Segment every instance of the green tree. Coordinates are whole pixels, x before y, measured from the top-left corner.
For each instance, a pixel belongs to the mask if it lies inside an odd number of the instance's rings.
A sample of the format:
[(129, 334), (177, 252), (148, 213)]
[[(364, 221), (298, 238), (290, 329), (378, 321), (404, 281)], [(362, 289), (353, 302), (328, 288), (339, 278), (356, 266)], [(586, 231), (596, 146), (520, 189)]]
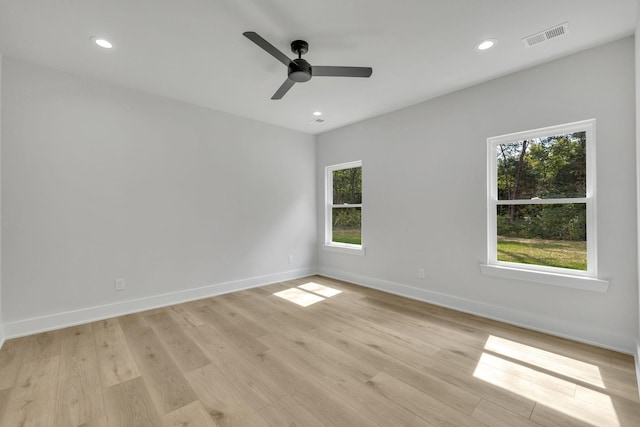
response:
[[(586, 135), (584, 131), (574, 133), (534, 139), (499, 145), (497, 149), (498, 181), (498, 199), (503, 200), (511, 200), (586, 197)], [(512, 205), (498, 205), (498, 233), (503, 236), (512, 237), (575, 240), (586, 240), (586, 207), (582, 204), (550, 205), (533, 204), (529, 205)]]
[[(355, 167), (346, 169), (337, 170), (333, 172), (333, 205), (356, 204), (362, 204), (362, 167)], [(361, 208), (357, 207), (345, 207), (337, 208), (333, 207), (332, 215), (333, 241), (359, 244), (361, 241)]]

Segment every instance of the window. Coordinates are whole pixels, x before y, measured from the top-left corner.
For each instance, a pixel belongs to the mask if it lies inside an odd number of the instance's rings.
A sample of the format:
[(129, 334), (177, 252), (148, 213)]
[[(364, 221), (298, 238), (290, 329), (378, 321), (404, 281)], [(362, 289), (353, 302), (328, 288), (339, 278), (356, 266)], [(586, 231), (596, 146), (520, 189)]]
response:
[(326, 192), (325, 239), (325, 249), (362, 254), (363, 249), (362, 244), (361, 218), (362, 210), (362, 161), (357, 161), (325, 167)]
[(595, 186), (595, 119), (490, 138), (488, 138), (488, 266), (553, 274), (554, 280), (562, 276), (597, 277), (596, 249)]

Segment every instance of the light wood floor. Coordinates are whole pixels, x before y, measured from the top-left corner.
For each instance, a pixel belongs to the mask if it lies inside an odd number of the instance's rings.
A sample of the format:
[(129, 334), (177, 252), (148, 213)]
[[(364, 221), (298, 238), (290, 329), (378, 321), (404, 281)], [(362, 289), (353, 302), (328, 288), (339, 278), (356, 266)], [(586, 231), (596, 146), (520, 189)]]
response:
[(421, 427), (435, 425), (468, 426), (640, 426), (640, 406), (632, 357), (325, 278), (313, 277), (7, 341), (0, 351), (0, 426), (342, 426)]

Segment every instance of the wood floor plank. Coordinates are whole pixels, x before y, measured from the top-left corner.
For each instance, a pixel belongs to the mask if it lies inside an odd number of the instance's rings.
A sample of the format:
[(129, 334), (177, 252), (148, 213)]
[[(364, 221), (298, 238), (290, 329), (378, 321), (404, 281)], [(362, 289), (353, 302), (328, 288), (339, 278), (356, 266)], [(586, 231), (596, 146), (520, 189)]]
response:
[(109, 387), (105, 391), (105, 404), (107, 411), (107, 418), (109, 427), (157, 427), (161, 425), (161, 421), (156, 410), (142, 377), (138, 377)]
[(109, 427), (106, 415), (102, 417), (85, 423), (78, 427)]
[(157, 406), (161, 415), (168, 413), (196, 400), (197, 397), (183, 376), (180, 370), (151, 328), (145, 327), (125, 331), (125, 336), (139, 367), (142, 372), (150, 394)]
[(145, 320), (142, 313), (135, 313), (118, 317), (117, 319), (124, 333), (125, 332), (132, 331), (138, 329), (143, 329), (149, 327)]
[(274, 301), (277, 297), (271, 295), (265, 296), (258, 296), (255, 292), (245, 291), (240, 298), (228, 301), (227, 303), (251, 319), (255, 322), (260, 322), (265, 318), (280, 310), (286, 310), (281, 306), (279, 302)]
[(529, 419), (511, 412), (500, 406), (486, 400), (482, 400), (473, 411), (472, 417), (482, 422), (491, 427), (539, 427), (540, 425), (534, 422)]
[(347, 312), (357, 313), (359, 318), (363, 319), (371, 324), (380, 325), (388, 329), (400, 331), (417, 341), (424, 341), (435, 347), (469, 353), (478, 353), (487, 338), (481, 340), (476, 337), (469, 341), (466, 335), (459, 332), (446, 330), (447, 328), (409, 316), (403, 316), (401, 312), (395, 311), (389, 311), (369, 303), (371, 299), (365, 298), (360, 300), (350, 301), (335, 299), (334, 308)]
[(23, 353), (23, 358), (22, 363), (27, 363), (44, 359), (60, 356), (61, 348), (60, 331), (50, 331), (25, 337), (25, 349)]
[[(232, 343), (237, 347), (253, 354), (257, 354), (266, 350), (263, 344), (258, 341), (257, 337), (268, 333), (264, 330), (257, 331), (250, 329), (244, 330), (242, 326), (237, 323), (234, 319), (228, 319), (224, 314), (213, 309), (208, 300), (207, 304), (199, 306), (196, 310), (196, 314), (206, 322), (206, 326), (217, 330), (224, 335), (225, 339)], [(250, 324), (246, 319), (241, 323)]]
[(432, 314), (474, 329), (481, 330), (491, 335), (497, 331), (505, 338), (512, 339), (545, 350), (551, 351), (557, 354), (575, 358), (582, 361), (595, 363), (602, 367), (611, 367), (623, 369), (628, 369), (632, 365), (630, 356), (562, 338), (527, 329), (519, 326), (511, 325), (442, 307), (404, 298), (396, 295), (389, 295), (379, 291), (365, 290), (364, 292), (371, 293), (371, 297), (402, 307), (410, 307), (419, 311), (427, 310)]
[(98, 362), (102, 383), (105, 388), (124, 382), (141, 375), (136, 362), (130, 350), (120, 324), (117, 319), (108, 319), (91, 324), (94, 337)]
[(318, 328), (310, 331), (311, 335), (318, 337), (342, 349), (345, 353), (354, 355), (358, 360), (385, 371), (397, 377), (437, 399), (445, 399), (464, 413), (470, 414), (480, 400), (480, 397), (461, 388), (445, 381), (422, 370), (422, 364), (418, 362), (416, 368), (409, 365), (410, 359), (396, 359), (382, 352), (379, 347), (367, 345), (351, 337), (351, 330), (347, 330), (344, 334), (337, 334), (336, 332)]
[(437, 425), (473, 426), (480, 427), (486, 426), (485, 424), (469, 416), (405, 383), (383, 372), (371, 379), (367, 384), (378, 392), (408, 409), (427, 421)]
[(490, 353), (485, 353), (479, 358), (478, 365), (487, 366), (500, 370), (526, 380), (534, 382), (538, 385), (570, 396), (575, 396), (577, 388), (577, 384), (549, 373), (542, 369), (538, 369), (532, 366)]
[(4, 413), (0, 421), (0, 425), (4, 426), (39, 427), (51, 424), (55, 414), (57, 384), (60, 360), (60, 356), (44, 358), (35, 357), (35, 361), (22, 364), (15, 386), (11, 389)]
[(422, 418), (418, 417), (417, 416), (414, 420), (408, 427), (431, 427), (435, 425), (428, 422)]
[(215, 425), (226, 426), (256, 426), (265, 427), (270, 425), (254, 409), (251, 397), (244, 393), (221, 371), (212, 364), (187, 373), (186, 377), (198, 396), (210, 419), (214, 421)]
[[(531, 420), (543, 426), (581, 427), (587, 427), (600, 426), (597, 424), (578, 419), (568, 414), (563, 413), (539, 403), (537, 403), (531, 415)], [(606, 427), (616, 427), (620, 424), (614, 424), (606, 425)]]
[(386, 398), (379, 395), (350, 375), (351, 369), (345, 369), (340, 366), (315, 355), (314, 346), (306, 344), (310, 341), (291, 341), (278, 334), (273, 334), (261, 338), (269, 343), (270, 348), (269, 352), (283, 360), (287, 360), (290, 365), (303, 372), (317, 384), (322, 384), (332, 389), (334, 394), (343, 401), (347, 401), (354, 408), (370, 418), (377, 424), (385, 426), (393, 424), (399, 426), (406, 426), (415, 418), (414, 414)]
[(190, 329), (185, 332), (208, 354), (212, 364), (226, 376), (243, 395), (245, 399), (256, 411), (278, 400), (286, 394), (281, 388), (278, 383), (269, 377), (268, 373), (259, 370), (251, 358), (255, 353), (236, 346), (228, 341), (226, 335), (209, 325)]
[[(442, 345), (448, 353), (447, 357), (434, 359), (423, 357), (424, 363), (415, 363), (404, 357), (398, 358), (404, 362), (410, 364), (417, 369), (426, 369), (427, 373), (462, 389), (469, 391), (478, 396), (490, 399), (524, 416), (529, 416), (534, 406), (534, 402), (479, 381), (473, 378), (472, 373), (483, 350), (437, 335), (427, 335), (423, 333), (413, 333), (403, 326), (402, 330), (413, 334), (413, 341), (418, 343), (421, 336), (435, 344)], [(396, 371), (392, 373), (417, 388), (430, 389), (423, 381), (421, 376), (408, 373), (398, 365), (389, 365)], [(351, 322), (357, 326), (373, 333), (394, 335), (394, 328), (377, 324), (373, 322), (360, 320)], [(462, 356), (470, 356), (464, 359), (465, 365), (454, 365), (450, 367), (443, 363), (434, 366), (434, 360), (445, 361), (455, 360), (459, 361)], [(343, 341), (336, 344), (338, 345), (344, 344), (353, 346), (353, 342)], [(469, 402), (471, 410), (477, 401), (472, 398)], [(460, 367), (469, 372), (467, 375), (460, 375)], [(361, 353), (361, 357), (370, 357), (375, 355), (370, 352), (366, 356)], [(349, 312), (358, 312), (356, 309)], [(337, 311), (335, 315), (341, 315)], [(381, 355), (377, 355), (378, 360)], [(385, 364), (382, 360), (380, 363)]]
[(25, 338), (19, 338), (6, 341), (0, 350), (0, 390), (6, 389), (14, 385), (21, 365), (23, 360), (22, 354), (25, 346), (24, 344)]
[(194, 302), (189, 302), (183, 304), (171, 306), (167, 308), (168, 312), (181, 327), (185, 329), (192, 327), (201, 326), (205, 324), (201, 319), (197, 317), (193, 311)]
[(451, 384), (459, 387), (500, 406), (523, 417), (528, 418), (533, 410), (535, 405), (535, 401), (512, 392), (505, 388), (497, 386), (473, 376), (475, 370), (477, 366), (478, 360), (474, 360), (462, 355), (448, 351), (443, 351), (442, 354), (436, 354), (434, 359), (430, 361), (431, 365), (427, 370), (429, 374), (441, 379)]
[(324, 427), (324, 425), (313, 415), (289, 396), (284, 397), (259, 411), (260, 415), (274, 427), (282, 426), (297, 427)]
[(267, 351), (254, 357), (259, 361), (261, 369), (268, 372), (270, 376), (278, 381), (281, 385), (296, 402), (326, 426), (337, 427), (349, 427), (362, 426), (371, 427), (377, 425), (373, 420), (355, 409), (335, 395), (331, 389), (313, 379), (307, 372), (297, 369), (285, 360), (277, 357)]
[(295, 326), (274, 316), (265, 319), (264, 324), (270, 325), (274, 326), (274, 331), (279, 331), (260, 338), (261, 342), (271, 349), (279, 347), (278, 341), (273, 345), (273, 339), (278, 337), (278, 335), (285, 335), (287, 339), (314, 356), (322, 359), (331, 364), (357, 381), (363, 383), (378, 372), (380, 368), (367, 363), (361, 359), (357, 359), (348, 353), (326, 341), (321, 340), (314, 335), (295, 329)]
[(323, 313), (328, 316), (344, 319), (344, 322), (370, 334), (376, 335), (388, 341), (390, 341), (399, 348), (408, 348), (420, 354), (426, 354), (431, 355), (441, 350), (441, 348), (425, 339), (426, 337), (419, 339), (407, 335), (396, 329), (389, 328), (379, 324), (374, 323), (358, 317), (354, 312), (348, 312), (336, 309), (330, 306), (324, 306)]
[(165, 311), (145, 317), (146, 322), (153, 328), (177, 363), (183, 373), (202, 367), (210, 363), (209, 359), (199, 347), (190, 339), (179, 325), (166, 311)]
[(415, 346), (404, 341), (400, 340), (395, 340), (394, 337), (387, 334), (375, 334), (366, 329), (359, 328), (359, 323), (356, 323), (354, 327), (350, 329), (346, 332), (350, 339), (358, 342), (393, 359), (401, 361), (409, 365), (417, 368), (421, 368), (428, 365), (427, 361), (431, 355), (437, 353), (441, 349), (432, 345), (428, 346)]
[(3, 415), (1, 414), (5, 414), (6, 409), (9, 398), (11, 391), (10, 387), (5, 389), (1, 390), (0, 391), (0, 422), (2, 421)]
[(606, 411), (613, 408), (618, 419), (623, 426), (634, 426), (640, 424), (640, 406), (637, 402), (615, 395), (611, 395), (608, 391), (604, 394), (603, 390), (592, 387), (577, 386), (575, 398), (591, 406), (593, 405), (599, 407)]
[(408, 309), (404, 310), (393, 304), (386, 303), (373, 298), (366, 298), (346, 303), (342, 300), (336, 300), (336, 305), (343, 305), (347, 310), (351, 310), (376, 323), (381, 323), (390, 327), (408, 332), (411, 331), (413, 337), (428, 336), (430, 340), (435, 342), (435, 345), (441, 347), (435, 340), (442, 339), (459, 343), (463, 343), (468, 347), (479, 348), (486, 342), (487, 334), (478, 330), (464, 327), (453, 322), (444, 322), (436, 316)]
[[(593, 405), (588, 402), (547, 387), (544, 383), (539, 383), (535, 380), (525, 379), (517, 375), (479, 363), (478, 369), (474, 375), (499, 387), (506, 388), (513, 393), (517, 393), (537, 402), (531, 417), (535, 421), (535, 417), (540, 417), (541, 408), (549, 408), (570, 416), (575, 419), (604, 426), (615, 426), (618, 418), (615, 408), (610, 404), (604, 407)], [(610, 402), (610, 397), (606, 395), (605, 390), (595, 392)]]
[(220, 327), (226, 331), (231, 332), (237, 332), (241, 331), (242, 334), (249, 335), (253, 337), (259, 337), (269, 333), (259, 323), (252, 320), (236, 310), (230, 305), (224, 303), (224, 298), (229, 295), (224, 295), (219, 298), (215, 298), (208, 300), (208, 320), (216, 319)]
[(630, 372), (625, 370), (606, 366), (599, 366), (593, 365), (593, 367), (599, 371), (604, 386), (609, 392), (614, 394), (636, 402), (640, 402), (640, 396), (638, 393), (638, 387), (634, 372)]
[(79, 426), (102, 417), (105, 413), (103, 395), (95, 348), (95, 343), (90, 324), (65, 329), (61, 332), (62, 342), (62, 349), (61, 353), (54, 425), (59, 426)]
[(216, 427), (217, 423), (213, 420), (200, 401), (196, 401), (182, 407), (167, 414), (163, 418), (163, 423), (164, 427)]
[[(321, 276), (311, 276), (224, 295), (11, 340), (0, 349), (0, 426), (133, 426), (256, 426), (261, 427), (302, 426), (391, 426), (423, 427), (434, 426), (575, 426), (638, 427), (640, 408), (633, 357), (583, 344)], [(317, 296), (315, 304), (303, 306), (274, 294), (291, 289), (300, 294)]]

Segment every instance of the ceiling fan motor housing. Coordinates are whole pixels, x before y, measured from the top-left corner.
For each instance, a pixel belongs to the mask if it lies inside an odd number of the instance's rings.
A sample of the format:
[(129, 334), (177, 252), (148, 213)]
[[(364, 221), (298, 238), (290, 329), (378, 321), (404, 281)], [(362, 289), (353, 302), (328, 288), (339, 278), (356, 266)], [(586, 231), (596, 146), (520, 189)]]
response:
[(310, 80), (312, 76), (312, 67), (306, 60), (302, 59), (295, 59), (290, 62), (288, 69), (288, 78), (295, 82), (306, 82)]

